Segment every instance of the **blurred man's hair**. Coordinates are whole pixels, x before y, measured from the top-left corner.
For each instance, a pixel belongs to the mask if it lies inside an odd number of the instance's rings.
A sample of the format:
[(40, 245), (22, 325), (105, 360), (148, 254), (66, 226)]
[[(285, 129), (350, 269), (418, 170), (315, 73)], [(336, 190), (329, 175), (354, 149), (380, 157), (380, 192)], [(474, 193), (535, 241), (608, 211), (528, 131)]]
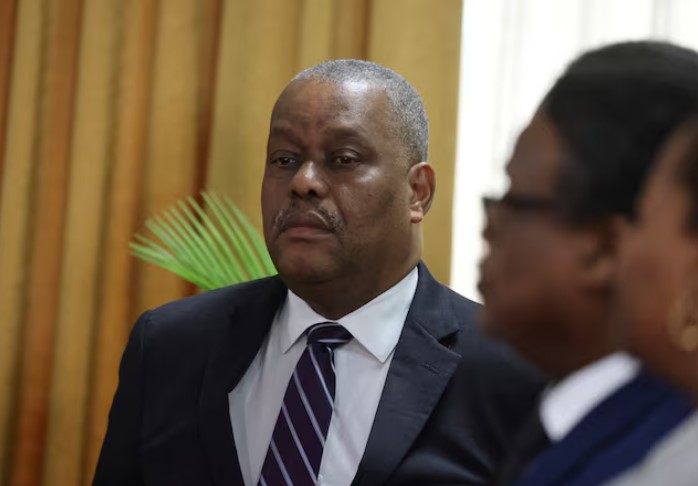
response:
[(593, 220), (613, 213), (632, 217), (635, 200), (658, 150), (667, 136), (698, 109), (698, 52), (667, 43), (656, 41), (638, 41), (614, 44), (587, 52), (571, 63), (546, 96), (538, 110), (551, 119), (559, 131), (563, 146), (558, 192), (567, 214), (575, 221)]
[(294, 77), (292, 81), (303, 80), (319, 80), (337, 83), (350, 82), (364, 82), (384, 90), (387, 96), (391, 112), (393, 133), (408, 150), (408, 155), (411, 164), (427, 161), (428, 153), (429, 123), (421, 97), (414, 87), (399, 74), (390, 69), (375, 63), (361, 60), (347, 59), (327, 61), (305, 70)]

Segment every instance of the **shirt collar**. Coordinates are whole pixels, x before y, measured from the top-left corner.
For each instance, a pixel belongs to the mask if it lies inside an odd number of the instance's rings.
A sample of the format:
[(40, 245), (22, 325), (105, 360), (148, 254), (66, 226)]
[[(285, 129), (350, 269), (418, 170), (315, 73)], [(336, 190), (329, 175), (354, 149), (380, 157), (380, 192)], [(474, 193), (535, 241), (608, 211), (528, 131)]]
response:
[[(396, 346), (417, 287), (418, 279), (418, 271), (416, 266), (401, 281), (360, 308), (335, 321), (345, 327), (360, 344), (382, 363), (386, 361)], [(287, 298), (280, 310), (279, 322), (282, 327), (280, 335), (280, 349), (284, 354), (297, 342), (312, 325), (329, 320), (313, 310), (305, 301), (289, 290)]]
[(541, 422), (549, 438), (553, 441), (559, 441), (571, 431), (587, 414), (609, 396), (634, 378), (639, 370), (639, 364), (637, 360), (624, 353), (615, 353), (593, 363), (575, 372), (551, 387), (544, 394), (540, 408), (540, 414)]

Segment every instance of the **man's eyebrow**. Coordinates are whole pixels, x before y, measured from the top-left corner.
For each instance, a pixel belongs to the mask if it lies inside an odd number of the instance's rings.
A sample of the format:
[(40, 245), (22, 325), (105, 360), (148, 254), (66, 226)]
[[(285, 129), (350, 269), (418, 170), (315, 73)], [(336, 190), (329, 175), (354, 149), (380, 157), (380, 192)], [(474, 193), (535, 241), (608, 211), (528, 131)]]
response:
[(362, 140), (366, 138), (366, 134), (364, 130), (360, 127), (347, 127), (340, 126), (336, 127), (330, 127), (325, 130), (325, 133), (330, 136), (336, 138), (343, 138), (358, 139)]
[(273, 124), (270, 129), (270, 135), (288, 136), (293, 134), (293, 129), (291, 126), (284, 124)]

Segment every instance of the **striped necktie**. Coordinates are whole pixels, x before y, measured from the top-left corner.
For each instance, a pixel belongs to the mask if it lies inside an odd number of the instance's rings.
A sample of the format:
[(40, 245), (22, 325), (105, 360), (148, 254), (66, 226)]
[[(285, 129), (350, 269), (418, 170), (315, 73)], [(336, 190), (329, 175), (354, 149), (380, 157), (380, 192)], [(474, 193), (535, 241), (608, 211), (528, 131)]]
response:
[(333, 411), (335, 388), (335, 378), (333, 352), (335, 348), (344, 344), (351, 339), (351, 334), (338, 323), (326, 322), (312, 326), (307, 333), (307, 347), (298, 362), (288, 385), (263, 466), (259, 485), (264, 486), (299, 486), (316, 484), (326, 437)]

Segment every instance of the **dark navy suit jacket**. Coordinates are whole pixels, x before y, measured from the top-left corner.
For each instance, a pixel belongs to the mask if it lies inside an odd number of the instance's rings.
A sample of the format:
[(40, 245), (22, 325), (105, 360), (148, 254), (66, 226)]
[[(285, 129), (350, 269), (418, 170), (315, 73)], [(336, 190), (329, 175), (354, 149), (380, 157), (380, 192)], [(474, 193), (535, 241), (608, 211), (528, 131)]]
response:
[(539, 455), (524, 471), (515, 486), (590, 486), (602, 484), (632, 466), (640, 462), (651, 448), (670, 431), (690, 415), (693, 405), (688, 397), (649, 372), (644, 369), (635, 379), (619, 389), (596, 407), (566, 436)]
[[(243, 484), (229, 416), (228, 393), (236, 386), (255, 356), (288, 290), (278, 277), (274, 277), (209, 292), (169, 304), (144, 314), (134, 327), (121, 363), (119, 383), (110, 414), (109, 424), (94, 480), (95, 485), (204, 485), (234, 486)], [(424, 265), (420, 263), (418, 286), (392, 361), (362, 461), (353, 484), (372, 486), (387, 484), (457, 484), (486, 485), (513, 432), (533, 408), (543, 383), (538, 374), (522, 363), (507, 348), (483, 338), (475, 322), (478, 305), (454, 293), (434, 280)]]

